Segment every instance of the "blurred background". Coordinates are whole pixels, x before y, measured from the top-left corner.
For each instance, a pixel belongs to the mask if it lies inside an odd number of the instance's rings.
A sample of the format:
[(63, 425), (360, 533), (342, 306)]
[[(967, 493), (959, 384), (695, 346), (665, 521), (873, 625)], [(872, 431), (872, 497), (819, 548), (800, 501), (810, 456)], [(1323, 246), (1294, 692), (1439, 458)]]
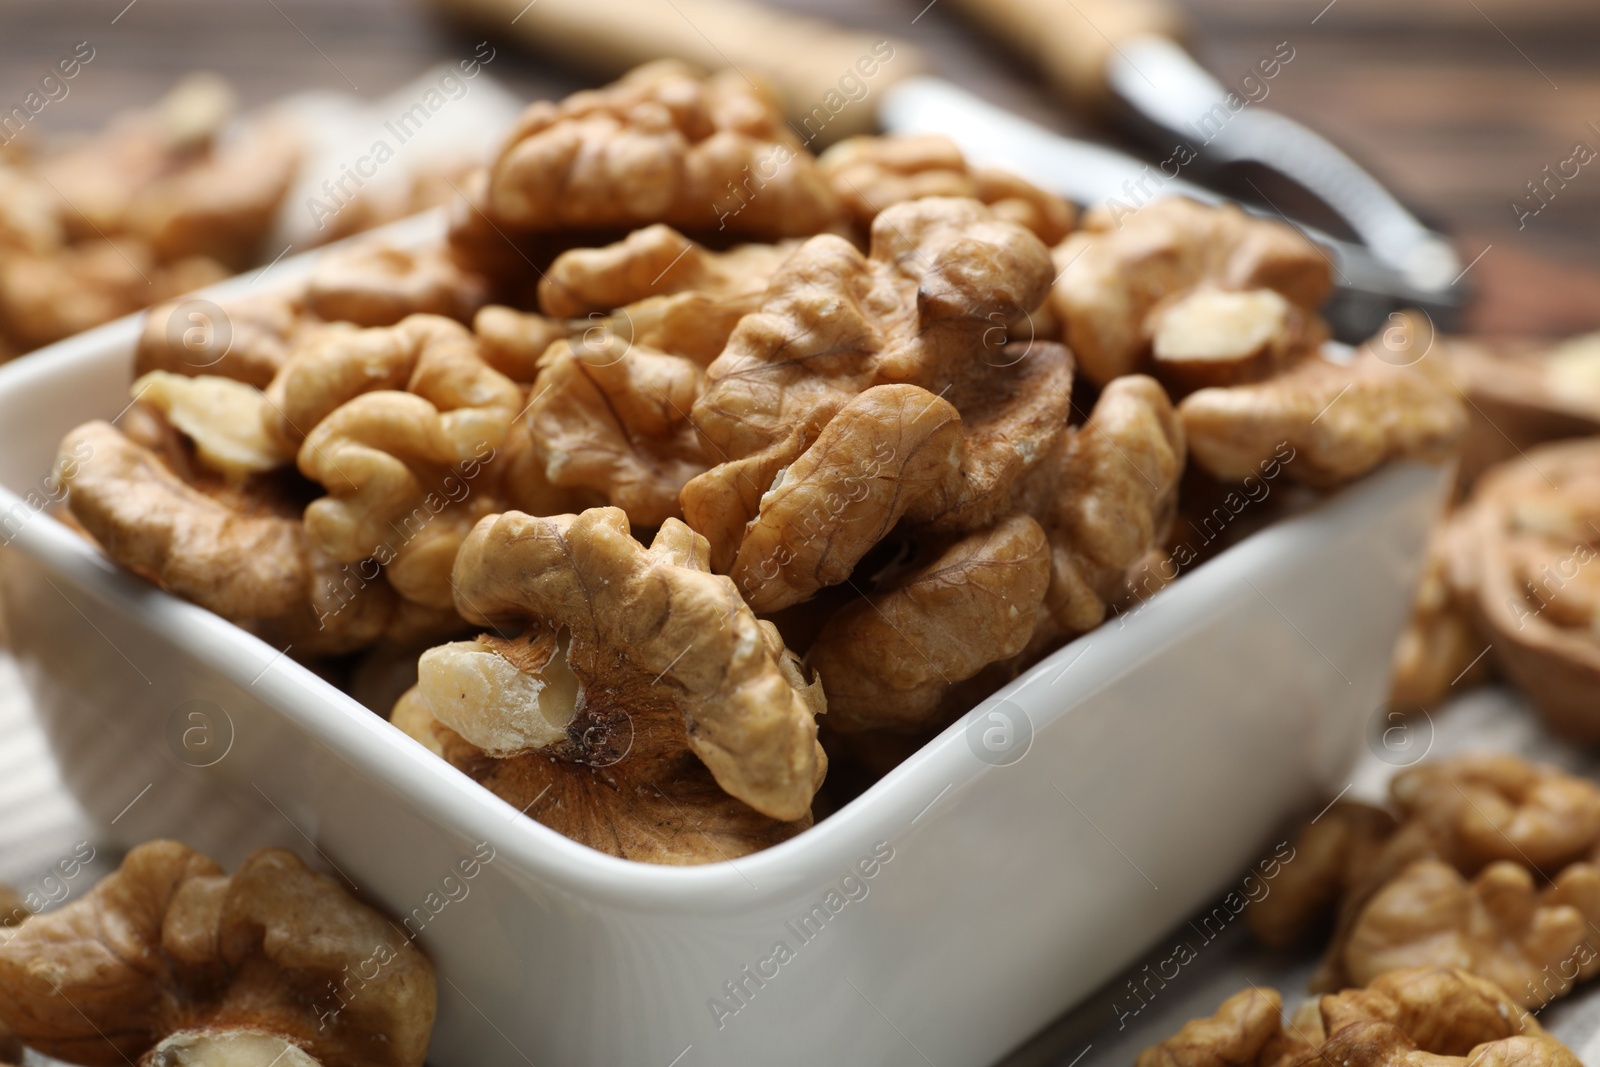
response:
[[(1564, 335), (1600, 327), (1600, 165), (1583, 166), (1537, 216), (1520, 219), (1513, 203), (1530, 196), (1528, 184), (1572, 159), (1579, 143), (1600, 149), (1600, 7), (1577, 0), (1176, 0), (1191, 24), (1190, 48), (1221, 81), (1232, 85), (1284, 41), (1296, 57), (1271, 84), (1270, 105), (1326, 134), (1371, 169), (1426, 220), (1453, 236), (1463, 264), (1477, 260), (1468, 277), (1476, 298), (1464, 325), (1477, 332)], [(9, 110), (79, 41), (90, 41), (95, 59), (32, 123), (42, 138), (99, 127), (121, 109), (152, 104), (185, 73), (204, 68), (230, 79), (247, 109), (297, 91), (322, 88), (376, 100), (413, 80), (433, 64), (467, 58), (486, 36), (498, 50), (489, 72), (522, 99), (548, 98), (607, 80), (519, 48), (513, 28), (463, 24), (420, 0), (243, 0), (223, 5), (174, 0), (9, 0), (0, 16), (0, 100)], [(922, 48), (936, 72), (1011, 110), (1063, 132), (1107, 138), (1156, 160), (1109, 123), (1068, 111), (1036, 72), (963, 19), (955, 4), (914, 0), (783, 0), (783, 5), (848, 27), (888, 33)]]

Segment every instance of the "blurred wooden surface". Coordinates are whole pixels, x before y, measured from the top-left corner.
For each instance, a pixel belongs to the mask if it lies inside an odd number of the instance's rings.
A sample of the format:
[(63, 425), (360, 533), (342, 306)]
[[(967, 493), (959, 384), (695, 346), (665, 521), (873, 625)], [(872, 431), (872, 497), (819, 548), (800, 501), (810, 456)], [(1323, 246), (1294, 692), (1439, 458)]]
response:
[[(1520, 230), (1512, 205), (1544, 169), (1568, 159), (1579, 141), (1600, 149), (1600, 6), (1589, 0), (1326, 0), (1187, 0), (1195, 51), (1222, 80), (1235, 82), (1284, 40), (1295, 48), (1295, 59), (1271, 85), (1269, 104), (1325, 132), (1370, 167), (1422, 213), (1456, 237), (1465, 263), (1489, 249), (1467, 277), (1479, 294), (1472, 323), (1483, 329), (1561, 334), (1600, 326), (1600, 161), (1588, 165)], [(229, 76), (250, 105), (308, 86), (381, 94), (403, 84), (432, 62), (467, 57), (482, 33), (444, 25), (414, 0), (234, 0), (226, 5), (183, 0), (8, 0), (0, 10), (0, 105), (7, 111), (78, 41), (88, 40), (97, 53), (62, 100), (50, 103), (35, 121), (47, 133), (91, 126), (123, 107), (152, 101), (183, 72), (205, 67)], [(1082, 120), (1065, 112), (1029, 72), (937, 2), (922, 0), (781, 0), (785, 5), (912, 40), (928, 52), (938, 71), (1025, 115), (1069, 132), (1090, 132)], [(581, 74), (503, 47), (489, 71), (528, 97), (557, 95), (589, 81)]]

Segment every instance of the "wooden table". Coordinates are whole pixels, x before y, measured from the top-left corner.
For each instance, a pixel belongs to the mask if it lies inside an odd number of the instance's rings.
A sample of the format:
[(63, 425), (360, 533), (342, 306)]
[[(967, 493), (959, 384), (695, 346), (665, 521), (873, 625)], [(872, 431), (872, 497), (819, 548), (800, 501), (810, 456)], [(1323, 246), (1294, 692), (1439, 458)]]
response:
[[(1526, 185), (1571, 156), (1578, 141), (1600, 150), (1600, 7), (1587, 0), (1305, 0), (1189, 0), (1195, 51), (1223, 81), (1235, 81), (1284, 40), (1296, 56), (1272, 86), (1271, 105), (1322, 130), (1365, 162), (1422, 213), (1457, 237), (1464, 263), (1484, 253), (1469, 276), (1479, 295), (1469, 323), (1478, 329), (1561, 334), (1600, 327), (1600, 161), (1581, 170), (1538, 215), (1520, 220), (1512, 205), (1528, 195)], [(36, 121), (46, 133), (93, 126), (120, 108), (153, 100), (184, 71), (214, 69), (234, 80), (249, 105), (299, 89), (320, 86), (375, 95), (394, 89), (433, 62), (467, 57), (481, 34), (445, 25), (419, 4), (378, 0), (238, 0), (225, 4), (178, 0), (9, 0), (0, 12), (0, 103), (7, 110), (77, 42), (88, 40), (96, 57)], [(937, 2), (912, 24), (927, 0), (782, 0), (787, 5), (908, 38), (927, 50), (939, 71), (1010, 108), (1066, 131), (1090, 132), (1085, 122), (1068, 114), (1030, 72)], [(491, 70), (527, 97), (556, 95), (589, 82), (582, 74), (502, 47)]]

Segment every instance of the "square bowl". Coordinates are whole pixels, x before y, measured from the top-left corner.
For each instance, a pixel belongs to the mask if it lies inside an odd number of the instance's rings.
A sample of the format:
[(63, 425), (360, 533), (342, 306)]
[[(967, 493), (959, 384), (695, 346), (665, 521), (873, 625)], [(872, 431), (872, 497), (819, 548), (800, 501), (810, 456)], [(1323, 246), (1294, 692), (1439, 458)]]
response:
[[(739, 860), (681, 869), (631, 863), (583, 847), (525, 817), (276, 648), (120, 569), (46, 512), (62, 495), (49, 474), (60, 437), (78, 423), (124, 411), (139, 320), (130, 317), (0, 367), (0, 602), (23, 675), (68, 787), (116, 845), (174, 836), (230, 865), (265, 844), (292, 847), (389, 911), (438, 966), (441, 1007), (430, 1062), (442, 1065), (852, 1063), (986, 1065), (1126, 966), (1158, 936), (1212, 898), (1251, 861), (1284, 819), (1336, 791), (1383, 709), (1392, 647), (1406, 617), (1427, 531), (1449, 471), (1420, 463), (1395, 463), (1240, 541), (1131, 612), (1066, 646), (987, 699), (847, 806), (791, 840)], [(437, 236), (440, 220), (424, 216), (389, 231), (401, 243)], [(274, 288), (307, 274), (309, 256), (274, 267)], [(262, 280), (232, 280), (204, 296), (236, 295)]]

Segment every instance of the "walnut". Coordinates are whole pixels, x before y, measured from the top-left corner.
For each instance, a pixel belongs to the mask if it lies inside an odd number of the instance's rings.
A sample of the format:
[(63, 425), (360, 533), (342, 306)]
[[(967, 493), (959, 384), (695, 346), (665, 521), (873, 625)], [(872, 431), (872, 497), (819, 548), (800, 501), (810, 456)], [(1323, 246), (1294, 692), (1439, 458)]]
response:
[(1183, 198), (1159, 199), (1122, 218), (1103, 208), (1088, 213), (1083, 228), (1054, 250), (1058, 273), (1051, 300), (1083, 373), (1099, 386), (1138, 370), (1153, 373), (1169, 386), (1180, 389), (1202, 383), (1231, 384), (1264, 376), (1289, 355), (1315, 345), (1323, 335), (1316, 311), (1332, 289), (1329, 264), (1318, 249), (1289, 226), (1251, 218), (1233, 206), (1211, 207)]
[(1210, 1017), (1188, 1021), (1176, 1035), (1140, 1053), (1135, 1067), (1277, 1067), (1283, 1059), (1301, 1044), (1286, 1040), (1281, 1015), (1281, 996), (1276, 990), (1253, 987), (1232, 996)]
[(371, 327), (392, 325), (413, 314), (439, 315), (465, 323), (488, 301), (488, 288), (483, 279), (455, 263), (442, 243), (404, 250), (377, 238), (366, 238), (319, 254), (304, 299), (309, 310), (323, 319)]
[(976, 676), (982, 668), (1020, 653), (1032, 636), (1050, 579), (1050, 548), (1039, 523), (1025, 514), (1008, 517), (991, 530), (971, 534), (941, 550), (927, 552), (873, 595), (853, 602), (830, 617), (808, 652), (808, 662), (821, 679), (829, 697), (829, 728), (850, 733), (866, 729), (919, 730), (935, 723), (944, 698), (954, 684)]
[(351, 1064), (363, 1067), (422, 1067), (435, 1017), (435, 979), (432, 965), (389, 921), (284, 850), (255, 851), (231, 877), (209, 859), (174, 841), (155, 841), (132, 849), (120, 868), (80, 899), (31, 919), (0, 945), (0, 1015), (32, 1049), (75, 1063), (106, 1065), (138, 1061), (148, 1067), (172, 1064), (260, 1062)]
[(296, 345), (317, 328), (318, 323), (301, 308), (296, 297), (275, 294), (245, 297), (218, 302), (212, 307), (200, 303), (174, 302), (152, 307), (146, 315), (136, 351), (134, 367), (136, 375), (158, 370), (193, 376), (207, 374), (225, 376), (264, 389), (289, 358)]
[(1280, 1015), (1281, 998), (1275, 990), (1253, 988), (1228, 999), (1213, 1017), (1189, 1021), (1175, 1036), (1142, 1052), (1137, 1067), (1313, 1067), (1332, 1063), (1350, 1067), (1467, 1067), (1489, 1064), (1534, 1067), (1577, 1067), (1579, 1059), (1542, 1029), (1536, 1020), (1492, 983), (1459, 970), (1437, 967), (1389, 972), (1366, 987), (1326, 996), (1285, 1025)]
[(1065, 439), (1059, 477), (1049, 498), (1046, 525), (1051, 535), (1051, 579), (1046, 604), (1054, 624), (1066, 633), (1081, 633), (1100, 625), (1109, 606), (1128, 592), (1128, 576), (1149, 550), (1165, 538), (1176, 512), (1178, 481), (1185, 463), (1185, 434), (1163, 390), (1152, 378), (1130, 375), (1107, 385), (1086, 423)]
[(188, 462), (183, 445), (158, 417), (134, 405), (126, 417), (130, 425), (144, 423), (147, 448), (104, 422), (91, 422), (72, 431), (62, 442), (57, 466), (68, 488), (71, 513), (114, 561), (173, 592), (274, 641), (287, 640), (303, 655), (343, 653), (372, 643), (395, 621), (395, 598), (382, 583), (350, 580), (333, 560), (309, 544), (298, 517), (300, 500), (270, 480), (259, 479), (233, 486)]
[[(516, 669), (538, 677), (512, 685), (508, 668), (469, 656), (430, 654), (421, 661), (421, 692), (439, 718), (478, 752), (519, 753), (486, 765), (446, 743), (451, 758), (503, 795), (528, 793), (520, 807), (544, 786), (559, 786), (534, 816), (599, 849), (667, 861), (701, 848), (687, 832), (697, 811), (731, 837), (767, 844), (800, 828), (827, 766), (816, 736), (815, 716), (822, 711), (820, 687), (806, 684), (771, 624), (758, 623), (727, 578), (709, 574), (706, 542), (677, 520), (665, 521), (648, 551), (632, 539), (624, 512), (608, 507), (545, 520), (514, 512), (481, 520), (461, 548), (453, 575), (459, 611), (481, 625), (534, 626), (527, 652), (490, 645)], [(563, 662), (581, 688), (575, 703), (532, 712), (528, 693), (570, 693), (574, 684), (556, 678)], [(429, 682), (434, 668), (452, 678), (469, 662), (483, 683)], [(449, 696), (451, 692), (479, 693), (499, 703), (487, 708)], [(554, 632), (569, 642), (557, 658)]]
[(1465, 604), (1484, 643), (1492, 645), (1496, 664), (1559, 732), (1586, 743), (1600, 737), (1600, 717), (1595, 714), (1593, 695), (1600, 683), (1600, 564), (1600, 511), (1594, 504), (1600, 484), (1600, 449), (1592, 439), (1541, 446), (1484, 474), (1459, 516), (1459, 537), (1450, 570), (1451, 587)]
[(1076, 216), (1073, 207), (1065, 201), (1008, 172), (992, 168), (971, 168), (956, 143), (941, 134), (851, 137), (828, 148), (816, 163), (862, 231), (868, 229), (879, 212), (899, 202), (932, 196), (974, 198), (992, 206), (997, 216), (1029, 228), (1048, 245), (1058, 244), (1071, 229)]
[(493, 225), (524, 231), (631, 229), (658, 221), (693, 233), (719, 231), (768, 239), (815, 234), (840, 222), (842, 209), (814, 163), (785, 124), (778, 103), (769, 91), (754, 86), (745, 73), (729, 69), (702, 79), (674, 61), (645, 64), (604, 89), (579, 92), (559, 103), (535, 102), (524, 112), (489, 171), (484, 210)]
[(1487, 642), (1478, 640), (1469, 612), (1450, 580), (1451, 559), (1461, 550), (1460, 525), (1447, 515), (1438, 521), (1431, 536), (1409, 623), (1395, 649), (1390, 702), (1400, 710), (1437, 708), (1455, 691), (1473, 687), (1488, 679)]
[[(1455, 967), (1493, 982), (1524, 1007), (1537, 1007), (1566, 993), (1580, 972), (1600, 970), (1600, 952), (1589, 946), (1589, 916), (1554, 896), (1555, 887), (1536, 892), (1529, 869), (1512, 862), (1495, 862), (1469, 883), (1451, 866), (1439, 860), (1421, 860), (1411, 865), (1370, 900), (1357, 919), (1343, 948), (1345, 973), (1360, 986), (1389, 971), (1429, 965)], [(1600, 872), (1585, 863), (1569, 877), (1593, 884)]]
[(1516, 459), (1542, 443), (1568, 438), (1600, 435), (1600, 337), (1592, 333), (1553, 345), (1546, 339), (1495, 340), (1452, 338), (1448, 353), (1451, 376), (1469, 402), (1468, 425), (1462, 441), (1458, 486), (1470, 487), (1482, 473), (1498, 463)]
[(1471, 874), (1496, 861), (1514, 861), (1530, 867), (1536, 872), (1551, 875), (1573, 862), (1588, 857), (1600, 842), (1600, 785), (1511, 755), (1481, 754), (1422, 764), (1404, 770), (1391, 783), (1391, 793), (1405, 817), (1424, 823), (1440, 843), (1443, 856), (1464, 874)]
[(66, 244), (67, 236), (61, 212), (63, 206), (59, 196), (42, 180), (22, 166), (0, 165), (0, 247), (9, 252), (23, 252), (44, 256)]
[[(1464, 411), (1448, 385), (1435, 381), (1424, 368), (1406, 363), (1413, 351), (1429, 333), (1416, 319), (1409, 326), (1392, 328), (1363, 346), (1349, 363), (1336, 362), (1322, 355), (1309, 355), (1264, 382), (1201, 390), (1183, 399), (1178, 408), (1195, 461), (1218, 478), (1237, 480), (1252, 474), (1286, 442), (1295, 453), (1283, 466), (1290, 478), (1320, 489), (1349, 481), (1392, 459), (1403, 457), (1432, 458), (1445, 454), (1464, 428)], [(1387, 348), (1396, 342), (1405, 346), (1398, 355)]]
[(24, 351), (36, 348), (177, 295), (222, 280), (228, 273), (221, 265), (202, 257), (191, 257), (169, 264), (158, 263), (147, 245), (132, 236), (96, 237), (46, 254), (8, 253), (0, 259), (0, 323)]
[(446, 613), (452, 609), (449, 573), (455, 549), (477, 519), (515, 502), (542, 507), (561, 503), (526, 457), (532, 446), (526, 431), (512, 424), (524, 405), (523, 389), (484, 363), (473, 335), (458, 323), (436, 316), (416, 315), (387, 328), (325, 330), (300, 348), (267, 390), (275, 434), (296, 448), (299, 471), (329, 491), (304, 509), (305, 532), (312, 543), (342, 564), (374, 560), (406, 599)]
[(655, 224), (636, 231), (624, 240), (604, 247), (575, 249), (562, 253), (546, 270), (538, 286), (539, 304), (545, 314), (557, 318), (578, 318), (597, 312), (608, 312), (653, 296), (692, 291), (727, 299), (760, 294), (775, 271), (799, 245), (799, 241), (741, 245), (724, 252), (712, 252), (664, 224)]
[(140, 190), (128, 206), (127, 229), (145, 238), (163, 261), (201, 255), (240, 270), (256, 260), (299, 167), (302, 148), (298, 134), (279, 120), (259, 119), (248, 122), (236, 134), (219, 142), (207, 156), (162, 177)]
[(1352, 802), (1338, 802), (1299, 832), (1293, 842), (1293, 858), (1282, 865), (1271, 893), (1253, 904), (1248, 913), (1249, 926), (1257, 938), (1273, 948), (1286, 948), (1298, 943), (1331, 918), (1343, 894), (1370, 866), (1377, 850), (1393, 834), (1397, 820), (1383, 809)]
[(137, 379), (131, 389), (133, 396), (161, 413), (165, 420), (194, 443), (196, 458), (207, 468), (235, 480), (273, 470), (293, 460), (292, 450), (285, 448), (269, 428), (269, 409), (261, 389), (222, 376), (187, 376), (154, 370)]
[[(937, 394), (948, 389), (985, 395), (974, 383), (1000, 378), (1009, 365), (1033, 367), (1032, 355), (1022, 357), (1021, 340), (1006, 343), (1046, 293), (1051, 269), (1045, 248), (1028, 230), (995, 218), (989, 208), (970, 200), (929, 198), (891, 206), (874, 221), (870, 257), (836, 236), (815, 237), (792, 255), (773, 277), (759, 311), (744, 317), (708, 371), (706, 386), (691, 415), (718, 466), (683, 487), (682, 504), (687, 521), (711, 540), (714, 566), (725, 571), (737, 553), (739, 538), (780, 470), (794, 462), (845, 404), (874, 385), (913, 385)], [(1012, 478), (1050, 453), (1047, 446), (1003, 469)], [(1035, 341), (1033, 353), (1060, 362), (1059, 350)]]

